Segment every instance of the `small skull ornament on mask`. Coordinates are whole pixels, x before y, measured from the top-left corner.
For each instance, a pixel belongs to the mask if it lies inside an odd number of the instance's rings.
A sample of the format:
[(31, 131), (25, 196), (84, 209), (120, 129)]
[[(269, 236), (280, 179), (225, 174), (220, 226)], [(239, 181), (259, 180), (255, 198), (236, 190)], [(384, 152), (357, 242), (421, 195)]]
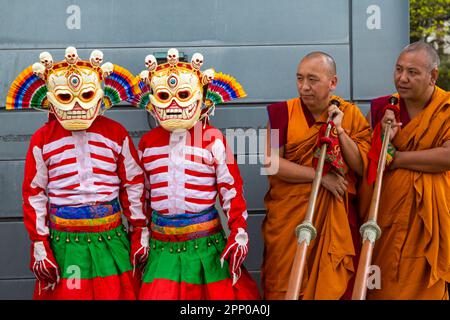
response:
[(107, 62), (101, 66), (101, 68), (103, 72), (103, 77), (108, 77), (114, 70), (114, 65), (112, 63), (108, 62)]
[(179, 60), (179, 53), (177, 49), (173, 48), (172, 48), (168, 50), (167, 57), (167, 62), (172, 66), (177, 64)]
[(102, 51), (98, 50), (95, 50), (91, 52), (90, 59), (89, 59), (91, 63), (92, 66), (99, 67), (103, 61), (103, 55)]
[(212, 69), (208, 69), (203, 72), (202, 80), (202, 84), (205, 85), (211, 83), (214, 78), (214, 70)]
[(65, 51), (65, 57), (66, 61), (70, 64), (76, 64), (78, 60), (78, 56), (76, 48), (72, 47), (67, 47)]
[(46, 68), (43, 64), (39, 63), (34, 63), (32, 66), (32, 70), (35, 75), (44, 80), (44, 76)]
[(195, 69), (200, 70), (200, 69), (203, 64), (203, 55), (199, 53), (195, 53), (192, 57), (191, 62), (192, 67)]
[(157, 65), (157, 61), (155, 57), (156, 56), (154, 56), (150, 54), (145, 57), (145, 65), (150, 72), (154, 71), (156, 69)]
[(145, 70), (141, 72), (139, 76), (140, 76), (141, 81), (148, 85), (149, 83), (149, 71), (147, 70)]
[(45, 66), (46, 69), (51, 69), (53, 66), (53, 60), (52, 55), (48, 52), (42, 52), (39, 56), (40, 63)]

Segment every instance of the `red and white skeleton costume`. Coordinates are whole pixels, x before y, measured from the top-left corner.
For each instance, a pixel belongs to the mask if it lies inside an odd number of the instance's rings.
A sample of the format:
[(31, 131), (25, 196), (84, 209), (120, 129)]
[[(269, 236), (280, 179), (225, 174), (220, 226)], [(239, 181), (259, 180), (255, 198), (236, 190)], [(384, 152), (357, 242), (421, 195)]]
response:
[[(80, 60), (75, 48), (67, 47), (64, 61), (54, 63), (51, 55), (47, 52), (40, 54), (40, 61), (22, 72), (12, 85), (7, 100), (7, 109), (34, 108), (50, 111), (49, 121), (32, 136), (26, 158), (23, 186), (23, 206), (24, 222), (32, 242), (30, 266), (37, 280), (35, 298), (40, 299), (136, 299), (137, 279), (133, 279), (134, 268), (145, 264), (148, 254), (149, 233), (143, 207), (144, 176), (133, 142), (124, 127), (117, 122), (100, 115), (113, 104), (131, 98), (132, 75), (125, 69), (108, 62), (102, 65), (103, 55), (99, 50), (93, 50), (89, 61)], [(80, 288), (69, 287), (70, 274), (67, 267), (76, 266), (80, 272)], [(130, 240), (123, 238), (121, 213), (128, 219)], [(105, 90), (100, 85), (103, 81)]]
[[(243, 194), (243, 185), (238, 166), (224, 136), (218, 129), (207, 124), (207, 116), (214, 105), (209, 101), (209, 106), (203, 105), (203, 93), (212, 82), (215, 74), (212, 68), (201, 73), (200, 69), (204, 58), (199, 54), (194, 54), (191, 63), (179, 62), (177, 49), (169, 49), (167, 56), (167, 63), (157, 65), (155, 58), (150, 55), (145, 58), (147, 69), (140, 74), (140, 83), (141, 95), (136, 104), (148, 110), (158, 121), (160, 125), (143, 136), (139, 144), (139, 155), (145, 171), (147, 211), (152, 217), (152, 227), (150, 256), (140, 293), (141, 299), (257, 299), (259, 296), (256, 285), (247, 272), (241, 273), (242, 265), (248, 253), (247, 215), (246, 204)], [(190, 243), (195, 243), (195, 249), (202, 245), (201, 239), (214, 236), (223, 228), (217, 225), (218, 215), (214, 213), (209, 219), (200, 218), (215, 211), (214, 205), (218, 196), (231, 233), (223, 246), (217, 245), (220, 252), (217, 256), (218, 268), (224, 268), (224, 261), (228, 262), (229, 272), (227, 278), (214, 281), (205, 280), (211, 270), (196, 270), (197, 260), (192, 260), (189, 270), (200, 273), (196, 282), (190, 277), (182, 274), (187, 271), (180, 270), (180, 275), (176, 277), (159, 269), (159, 264), (176, 265), (187, 254), (192, 257), (201, 255), (201, 249), (189, 251)], [(164, 256), (164, 248), (176, 252), (180, 253), (180, 257)], [(226, 76), (230, 86), (238, 84), (232, 77)], [(193, 222), (196, 218), (200, 222)]]
[(227, 146), (225, 138), (219, 130), (209, 125), (203, 126), (202, 122), (197, 122), (195, 126), (189, 130), (170, 132), (161, 127), (152, 130), (143, 137), (139, 146), (139, 151), (148, 182), (147, 200), (148, 210), (155, 210), (162, 214), (191, 213), (198, 213), (215, 205), (217, 196), (219, 196), (220, 204), (227, 218), (229, 228), (231, 232), (230, 240), (224, 253), (224, 257), (232, 254), (231, 272), (236, 282), (240, 274), (240, 267), (246, 256), (248, 251), (247, 218), (246, 202), (243, 196), (243, 185), (238, 166), (231, 151)]

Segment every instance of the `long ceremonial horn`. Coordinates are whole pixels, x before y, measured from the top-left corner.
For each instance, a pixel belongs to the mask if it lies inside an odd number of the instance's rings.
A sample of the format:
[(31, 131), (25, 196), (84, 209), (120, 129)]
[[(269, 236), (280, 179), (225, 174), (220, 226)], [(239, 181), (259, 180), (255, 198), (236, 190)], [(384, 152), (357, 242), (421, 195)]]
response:
[[(305, 219), (301, 224), (297, 226), (295, 232), (298, 240), (296, 252), (290, 275), (287, 293), (286, 292), (285, 300), (298, 300), (306, 262), (307, 249), (310, 243), (316, 236), (317, 232), (312, 223), (313, 217), (314, 217), (315, 205), (319, 189), (321, 184), (323, 168), (325, 160), (327, 145), (325, 143), (321, 146), (320, 155), (315, 173)], [(325, 137), (329, 137), (330, 132), (332, 127), (331, 122), (335, 115), (334, 113), (328, 120)], [(339, 107), (340, 103), (336, 100), (331, 100), (329, 105), (333, 104)]]
[[(377, 223), (377, 219), (379, 207), (379, 201), (381, 192), (381, 188), (387, 153), (387, 150), (390, 138), (390, 129), (392, 124), (390, 120), (386, 126), (384, 133), (384, 138), (377, 170), (377, 175), (370, 206), (368, 220), (360, 228), (360, 232), (363, 238), (363, 244), (361, 252), (352, 296), (352, 300), (365, 300), (367, 292), (367, 283), (369, 268), (371, 264), (374, 245), (381, 235), (381, 230)], [(396, 105), (399, 99), (393, 96), (389, 100), (390, 105)]]

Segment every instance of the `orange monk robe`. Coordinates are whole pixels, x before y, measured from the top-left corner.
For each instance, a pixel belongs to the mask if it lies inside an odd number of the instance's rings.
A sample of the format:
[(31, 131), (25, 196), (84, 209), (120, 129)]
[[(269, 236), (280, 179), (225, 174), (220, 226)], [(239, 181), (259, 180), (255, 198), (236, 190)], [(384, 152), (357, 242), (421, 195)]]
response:
[[(313, 223), (319, 235), (311, 242), (307, 254), (307, 267), (305, 271), (300, 298), (305, 299), (340, 299), (346, 290), (349, 281), (356, 269), (352, 261), (355, 251), (348, 219), (348, 193), (343, 202), (338, 201), (329, 191), (320, 186)], [(262, 281), (265, 299), (284, 299), (297, 245), (297, 239), (295, 235), (295, 228), (304, 220), (311, 191), (312, 183), (300, 183), (296, 184), (285, 182), (275, 176), (269, 176), (270, 188), (264, 199), (267, 212), (262, 228), (264, 240), (264, 257), (262, 269)], [(287, 140), (285, 146), (285, 158), (300, 165), (312, 167), (313, 153), (315, 149), (317, 136), (320, 127), (327, 119), (328, 115), (325, 111), (319, 120), (309, 128), (302, 110), (300, 99), (296, 98), (288, 101), (288, 121)], [(340, 108), (344, 113), (342, 126), (357, 145), (366, 168), (367, 160), (366, 155), (370, 147), (370, 130), (369, 125), (359, 109), (354, 105), (345, 101), (341, 97), (332, 97), (340, 101)], [(355, 173), (347, 171), (349, 166), (345, 166), (346, 178), (349, 182), (347, 192), (355, 194)]]
[[(375, 244), (372, 264), (380, 267), (381, 275), (381, 289), (368, 290), (368, 299), (448, 299), (448, 293), (445, 282), (450, 282), (450, 179), (449, 172), (437, 173), (432, 174), (404, 169), (397, 169), (384, 173), (378, 219), (378, 223), (382, 231), (381, 237)], [(431, 103), (398, 132), (393, 142), (398, 151), (416, 151), (439, 147), (450, 138), (450, 94), (436, 87)]]

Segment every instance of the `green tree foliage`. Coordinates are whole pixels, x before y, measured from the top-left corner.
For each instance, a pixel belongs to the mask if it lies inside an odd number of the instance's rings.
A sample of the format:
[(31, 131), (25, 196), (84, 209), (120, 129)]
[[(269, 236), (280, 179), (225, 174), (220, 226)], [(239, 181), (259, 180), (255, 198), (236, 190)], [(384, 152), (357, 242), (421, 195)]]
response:
[(450, 0), (410, 0), (410, 38), (411, 42), (423, 40), (434, 45), (438, 51), (441, 59), (440, 74), (438, 82), (438, 85), (444, 89), (450, 90), (450, 55), (444, 53), (444, 48), (450, 46)]

